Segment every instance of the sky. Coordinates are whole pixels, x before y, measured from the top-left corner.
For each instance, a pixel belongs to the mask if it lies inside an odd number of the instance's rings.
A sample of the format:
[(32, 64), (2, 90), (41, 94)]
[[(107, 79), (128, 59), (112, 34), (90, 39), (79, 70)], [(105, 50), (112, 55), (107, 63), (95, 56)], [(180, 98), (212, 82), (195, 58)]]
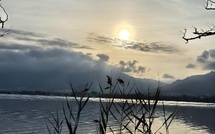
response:
[[(207, 11), (204, 7), (204, 0), (139, 0), (45, 0), (38, 0), (36, 1), (22, 0), (15, 2), (11, 0), (0, 1), (10, 16), (5, 25), (5, 29), (1, 29), (1, 31), (11, 28), (10, 33), (0, 39), (0, 73), (1, 89), (11, 88), (26, 89), (34, 87), (35, 89), (46, 88), (66, 88), (61, 85), (65, 85), (70, 81), (78, 83), (89, 80), (96, 81), (107, 75), (120, 75), (124, 73), (136, 78), (143, 78), (159, 80), (162, 82), (170, 83), (178, 79), (183, 79), (189, 76), (194, 75), (207, 73), (215, 69), (215, 52), (214, 45), (215, 39), (213, 36), (187, 42), (182, 39), (184, 29), (187, 29), (187, 36), (191, 37), (195, 27), (206, 30), (215, 24), (215, 11)], [(0, 10), (1, 16), (5, 14)]]

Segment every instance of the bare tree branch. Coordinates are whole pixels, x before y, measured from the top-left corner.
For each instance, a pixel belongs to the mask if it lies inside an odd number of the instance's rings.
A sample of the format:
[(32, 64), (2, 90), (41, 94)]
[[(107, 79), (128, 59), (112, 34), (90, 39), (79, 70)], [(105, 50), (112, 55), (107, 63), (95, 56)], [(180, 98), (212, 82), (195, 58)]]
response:
[(186, 42), (187, 44), (188, 42), (188, 41), (197, 39), (201, 39), (201, 37), (203, 37), (215, 35), (215, 26), (213, 25), (210, 29), (206, 31), (202, 30), (201, 29), (201, 33), (195, 26), (194, 28), (194, 32), (192, 33), (196, 36), (192, 37), (186, 37), (187, 29), (183, 30), (185, 31), (181, 33), (183, 33), (183, 37), (182, 37)]
[[(203, 37), (205, 37), (215, 35), (215, 25), (213, 25), (208, 28), (210, 29), (206, 31), (202, 30), (200, 31), (195, 27), (194, 26), (193, 37), (186, 37), (187, 31), (187, 29), (184, 30), (182, 38), (186, 41), (187, 44), (190, 40), (201, 39)], [(208, 10), (215, 10), (215, 0), (204, 0), (206, 5), (205, 4), (205, 9)]]
[(206, 6), (205, 4), (205, 9), (208, 10), (215, 10), (215, 5), (214, 7), (215, 3), (215, 0), (205, 0)]
[(7, 20), (8, 22), (8, 17), (9, 19), (8, 14), (2, 5), (0, 3), (0, 9), (1, 7), (4, 12), (6, 16), (6, 19), (4, 20), (3, 21), (1, 16), (0, 19), (0, 24), (2, 24), (2, 28), (4, 28), (4, 24)]
[[(6, 15), (4, 16), (6, 16), (4, 20), (3, 19), (2, 15), (1, 17), (0, 15), (0, 21), (1, 27), (3, 30), (5, 22), (7, 22), (9, 17), (8, 13), (7, 12), (3, 6), (2, 5), (1, 3), (0, 5), (0, 9), (2, 9), (4, 14)], [(2, 37), (10, 33), (8, 32), (11, 30), (11, 26), (10, 28), (6, 30), (2, 33), (1, 32), (0, 37)], [(0, 1), (1, 1), (2, 0), (0, 0)]]

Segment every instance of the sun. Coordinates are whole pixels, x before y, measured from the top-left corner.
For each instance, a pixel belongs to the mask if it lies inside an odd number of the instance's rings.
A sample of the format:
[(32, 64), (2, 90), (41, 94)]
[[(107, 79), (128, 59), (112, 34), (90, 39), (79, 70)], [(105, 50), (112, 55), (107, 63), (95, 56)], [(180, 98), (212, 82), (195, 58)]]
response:
[(121, 30), (119, 34), (119, 38), (122, 40), (128, 40), (130, 35), (129, 31), (125, 29), (124, 29), (122, 30)]

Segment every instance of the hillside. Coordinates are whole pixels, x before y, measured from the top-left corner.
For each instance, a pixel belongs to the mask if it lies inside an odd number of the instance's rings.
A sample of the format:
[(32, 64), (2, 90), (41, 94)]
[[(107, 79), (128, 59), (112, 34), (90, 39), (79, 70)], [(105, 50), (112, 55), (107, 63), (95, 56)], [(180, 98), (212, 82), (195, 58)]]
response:
[(187, 78), (182, 80), (178, 80), (172, 83), (173, 84), (166, 85), (162, 87), (162, 91), (164, 95), (180, 95), (197, 96), (214, 96), (215, 94), (215, 72), (211, 72), (207, 74), (201, 75), (196, 75), (188, 77)]

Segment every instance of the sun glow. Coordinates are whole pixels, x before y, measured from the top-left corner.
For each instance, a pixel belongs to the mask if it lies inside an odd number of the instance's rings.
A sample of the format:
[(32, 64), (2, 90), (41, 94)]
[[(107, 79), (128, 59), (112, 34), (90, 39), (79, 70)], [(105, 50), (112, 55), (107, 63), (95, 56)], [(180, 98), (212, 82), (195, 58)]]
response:
[(122, 40), (128, 40), (130, 35), (129, 31), (125, 29), (124, 29), (122, 30), (121, 30), (119, 34), (119, 38)]

